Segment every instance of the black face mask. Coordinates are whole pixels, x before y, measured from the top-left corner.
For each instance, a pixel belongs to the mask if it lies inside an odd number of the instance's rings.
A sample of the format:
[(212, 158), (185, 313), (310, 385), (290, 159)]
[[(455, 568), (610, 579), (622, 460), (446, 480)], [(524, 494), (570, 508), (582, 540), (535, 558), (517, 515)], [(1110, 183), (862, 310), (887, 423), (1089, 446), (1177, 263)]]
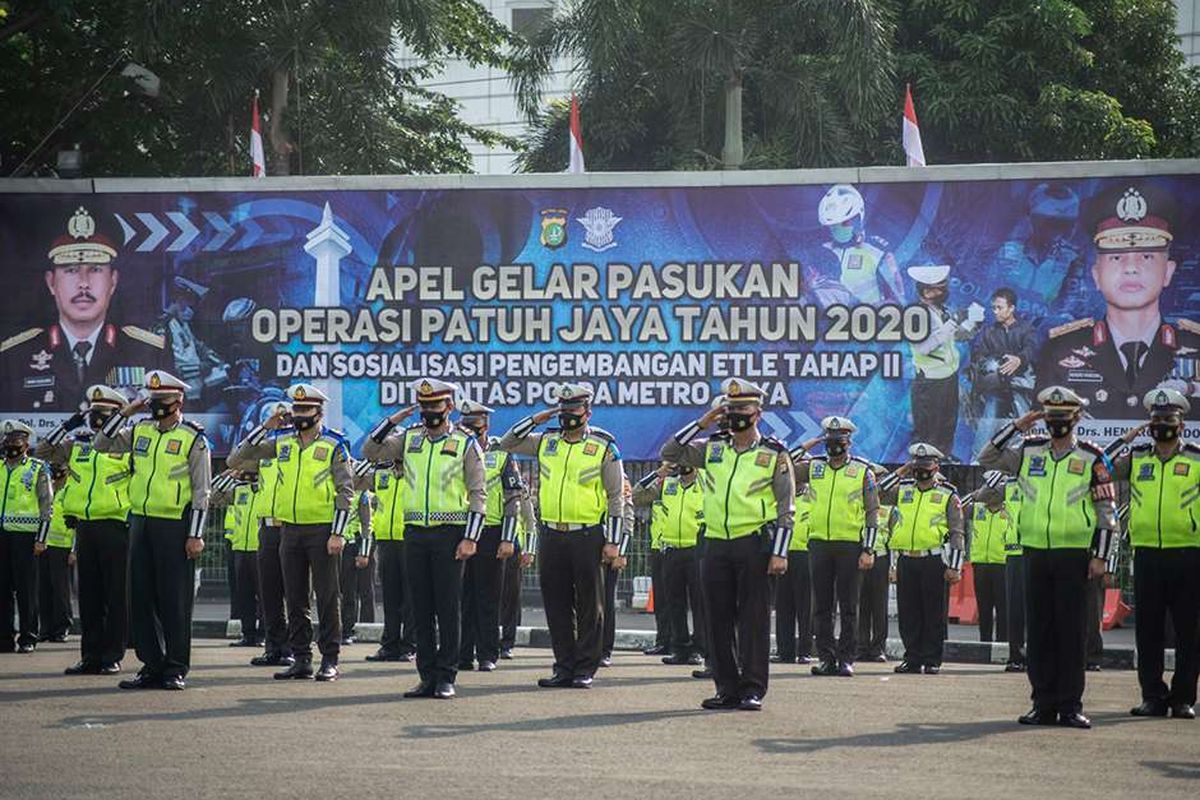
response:
[(484, 427), (465, 423), (460, 423), (462, 428), (472, 433), (476, 438), (481, 439), (484, 437)]
[(419, 413), (424, 426), (429, 429), (435, 429), (441, 427), (444, 423), (446, 419), (446, 412), (442, 411), (426, 411), (424, 410)]
[(845, 454), (848, 450), (849, 442), (844, 439), (825, 439), (825, 450), (827, 455), (837, 457)]
[(735, 412), (729, 412), (725, 415), (728, 420), (729, 429), (734, 432), (738, 432), (746, 430), (753, 426), (755, 419), (753, 413)]
[(113, 412), (109, 412), (96, 410), (91, 410), (88, 414), (88, 423), (91, 428), (95, 430), (101, 429), (105, 423), (111, 418)]
[(730, 425), (729, 420), (727, 416), (722, 416), (718, 422), (718, 431), (721, 433), (728, 433), (730, 429)]
[(1150, 423), (1148, 431), (1151, 438), (1157, 442), (1169, 442), (1174, 441), (1178, 436), (1179, 432), (1179, 428), (1175, 423), (1160, 422)]
[(584, 424), (584, 415), (570, 412), (560, 412), (558, 416), (559, 424), (563, 430), (574, 430), (580, 427)]
[(292, 416), (291, 423), (295, 430), (300, 431), (305, 431), (310, 429), (316, 425), (319, 419), (319, 415), (312, 415), (308, 416)]
[(694, 468), (690, 467), (685, 467), (681, 466), (676, 468), (675, 474), (680, 477), (687, 477), (691, 476), (695, 472)]
[(24, 445), (13, 445), (7, 444), (3, 446), (4, 458), (13, 460), (18, 459), (24, 456), (26, 449)]
[(925, 467), (918, 467), (913, 469), (913, 474), (916, 480), (922, 482), (932, 480), (936, 473), (936, 472), (933, 468)]
[(169, 417), (175, 410), (177, 402), (173, 401), (158, 399), (150, 399), (149, 408), (151, 415), (154, 419), (163, 419)]
[(1048, 431), (1053, 438), (1064, 438), (1070, 435), (1074, 429), (1074, 421), (1069, 419), (1047, 419), (1046, 423)]

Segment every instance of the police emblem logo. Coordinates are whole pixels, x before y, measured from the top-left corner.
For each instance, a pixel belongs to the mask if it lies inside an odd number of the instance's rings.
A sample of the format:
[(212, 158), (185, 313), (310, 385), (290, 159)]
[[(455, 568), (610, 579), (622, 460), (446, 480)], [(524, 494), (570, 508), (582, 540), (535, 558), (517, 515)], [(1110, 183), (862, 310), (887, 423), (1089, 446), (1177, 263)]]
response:
[(85, 208), (80, 206), (68, 221), (68, 234), (77, 239), (85, 239), (91, 237), (95, 232), (95, 223), (93, 219)]
[(913, 501), (915, 492), (911, 489), (905, 489), (902, 493), (901, 498), (901, 502), (908, 503)]
[(849, 478), (854, 478), (858, 477), (859, 473), (859, 467), (853, 464), (848, 464), (846, 470), (846, 476)]
[(280, 446), (278, 453), (278, 462), (286, 462), (290, 460), (291, 448), (291, 444), (285, 444)]
[(541, 225), (540, 242), (545, 248), (556, 249), (566, 243), (567, 237), (567, 209), (543, 209), (541, 213)]
[(293, 393), (294, 399), (297, 400), (305, 400), (307, 396), (306, 392), (303, 386), (297, 386)]
[(246, 493), (241, 493), (237, 499), (237, 504), (242, 505), (249, 503), (250, 499), (250, 495)]
[(728, 387), (728, 394), (732, 395), (736, 395), (740, 393), (740, 384), (735, 380), (729, 382)]
[(149, 388), (153, 390), (158, 390), (161, 386), (161, 377), (157, 374), (151, 374), (149, 381)]
[(98, 387), (92, 392), (92, 400), (97, 401), (102, 400), (104, 396), (102, 390)]
[(1145, 199), (1135, 188), (1129, 187), (1118, 201), (1115, 210), (1118, 218), (1126, 222), (1139, 221), (1145, 218), (1148, 212), (1148, 207)]
[(987, 510), (985, 506), (981, 505), (976, 507), (975, 520), (985, 520), (987, 515)]
[(945, 499), (945, 495), (939, 492), (934, 491), (931, 495), (930, 500), (933, 503), (941, 503)]
[(90, 455), (92, 451), (91, 443), (80, 443), (78, 446), (78, 452), (75, 461), (86, 462), (90, 460)]
[(770, 467), (772, 460), (772, 453), (768, 452), (759, 452), (756, 456), (755, 462), (757, 467)]
[(331, 450), (328, 446), (318, 446), (314, 447), (313, 456), (316, 461), (322, 461), (327, 460)]
[(598, 444), (594, 442), (588, 442), (584, 447), (583, 451), (585, 456), (594, 456), (598, 452), (599, 448)]
[(423, 445), (424, 437), (419, 434), (414, 434), (409, 440), (408, 449), (407, 447), (408, 452), (419, 452)]
[(664, 488), (664, 493), (667, 495), (678, 495), (679, 485), (675, 482), (668, 482)]
[(1030, 458), (1029, 467), (1029, 476), (1044, 477), (1046, 474), (1046, 456), (1034, 456)]
[(381, 490), (387, 490), (390, 480), (390, 476), (386, 473), (380, 473), (378, 483), (378, 488)]
[(429, 381), (423, 381), (418, 388), (418, 394), (421, 396), (426, 396), (430, 395), (433, 391), (433, 387)]
[(554, 455), (557, 453), (559, 440), (557, 437), (551, 437), (546, 440), (546, 447), (545, 451), (547, 455)]
[(1153, 480), (1154, 476), (1154, 463), (1143, 463), (1140, 466), (1136, 480), (1141, 481), (1146, 481)]
[(708, 462), (715, 463), (722, 461), (724, 450), (723, 444), (715, 443), (710, 445), (708, 458)]
[(1173, 474), (1179, 476), (1188, 476), (1191, 465), (1185, 462), (1175, 463), (1173, 470)]
[(818, 479), (823, 477), (825, 473), (825, 464), (821, 463), (814, 463), (810, 469), (810, 477), (814, 479)]
[(165, 449), (166, 453), (173, 455), (179, 454), (183, 443), (177, 439), (172, 439), (167, 442)]
[(148, 453), (150, 445), (150, 440), (148, 436), (138, 436), (134, 442), (133, 451), (137, 454), (143, 454)]
[(612, 210), (604, 207), (595, 207), (587, 211), (583, 217), (577, 218), (578, 222), (584, 226), (586, 233), (583, 247), (598, 252), (602, 252), (617, 246), (613, 234), (614, 227), (622, 221), (621, 217), (615, 215)]
[(43, 349), (32, 355), (29, 367), (34, 370), (39, 371), (49, 370), (53, 355)]

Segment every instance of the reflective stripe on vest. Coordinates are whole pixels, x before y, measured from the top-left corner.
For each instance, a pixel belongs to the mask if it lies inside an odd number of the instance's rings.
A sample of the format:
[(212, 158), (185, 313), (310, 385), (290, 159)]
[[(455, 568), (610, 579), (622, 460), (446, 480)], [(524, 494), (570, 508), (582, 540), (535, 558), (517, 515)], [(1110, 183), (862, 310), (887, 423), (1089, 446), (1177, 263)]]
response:
[(895, 521), (891, 528), (890, 547), (894, 550), (902, 552), (934, 549), (941, 546), (949, 533), (947, 511), (951, 493), (937, 485), (923, 491), (911, 483), (900, 487), (895, 508)]
[(338, 448), (346, 446), (339, 437), (323, 430), (322, 434), (303, 448), (296, 433), (288, 433), (276, 439), (276, 467), (280, 472), (274, 501), (275, 517), (282, 522), (293, 524), (329, 524), (333, 522), (335, 489), (331, 471), (334, 456)]
[(795, 509), (793, 533), (789, 546), (789, 552), (807, 552), (810, 534), (812, 510), (812, 490), (807, 487), (797, 492), (795, 498)]
[(860, 542), (865, 522), (865, 508), (863, 496), (864, 475), (868, 467), (862, 462), (852, 459), (837, 468), (832, 467), (825, 459), (817, 458), (809, 464), (809, 486), (813, 496), (809, 538), (813, 540), (846, 541)]
[(131, 506), (129, 491), (131, 478), (130, 457), (129, 453), (100, 453), (93, 448), (90, 442), (75, 442), (71, 448), (68, 464), (68, 477), (62, 492), (64, 513), (85, 520), (113, 519), (122, 520), (127, 519)]
[[(912, 353), (914, 367), (920, 376), (930, 379), (943, 379), (957, 374), (960, 363), (960, 354), (955, 340), (952, 336), (951, 339), (936, 346), (930, 352), (922, 354), (913, 349)], [(931, 331), (935, 331), (943, 324), (942, 319), (936, 311), (929, 309)]]
[(1022, 499), (1017, 522), (1020, 542), (1023, 546), (1038, 549), (1085, 549), (1091, 546), (1095, 525), (1090, 483), (1097, 455), (1078, 446), (1058, 460), (1051, 458), (1049, 444), (1026, 447), (1018, 474)]
[(63, 489), (55, 493), (51, 522), (46, 541), (48, 547), (64, 549), (70, 549), (74, 546), (75, 531), (67, 526), (63, 503)]
[(41, 519), (37, 493), (37, 482), (40, 472), (46, 468), (44, 462), (26, 455), (16, 466), (11, 467), (4, 461), (3, 495), (0, 499), (0, 529), (12, 532), (37, 532)]
[(579, 442), (568, 442), (560, 434), (547, 432), (540, 440), (538, 454), (539, 480), (539, 506), (541, 519), (548, 522), (593, 525), (600, 524), (606, 516), (608, 502), (601, 475), (608, 442), (594, 435), (587, 435)]
[(280, 480), (280, 475), (276, 459), (264, 459), (259, 462), (259, 475), (258, 479), (259, 489), (256, 494), (255, 511), (260, 518), (272, 518), (276, 517), (274, 506)]
[(766, 525), (777, 520), (777, 507), (773, 486), (774, 477), (780, 452), (766, 445), (765, 441), (760, 439), (757, 445), (739, 454), (727, 441), (708, 442), (705, 451), (704, 478), (704, 515), (707, 539), (735, 539), (755, 534)]
[(1022, 495), (1018, 484), (1014, 481), (1010, 481), (1005, 485), (1004, 496), (1005, 509), (1009, 516), (1011, 523), (1006, 529), (1005, 536), (1005, 542), (1006, 552), (1009, 557), (1022, 554), (1023, 550), (1020, 545), (1017, 522), (1020, 508)]
[(233, 551), (248, 552), (258, 550), (258, 533), (260, 516), (255, 507), (257, 494), (251, 484), (239, 484), (234, 487), (232, 500), (226, 509), (224, 519), (225, 536), (232, 544)]
[(704, 491), (698, 479), (686, 486), (676, 477), (668, 477), (663, 482), (659, 498), (652, 506), (651, 524), (652, 538), (657, 537), (660, 544), (673, 548), (694, 547), (697, 543), (700, 529), (704, 522)]
[(185, 508), (191, 503), (192, 488), (188, 462), (188, 456), (199, 435), (195, 429), (181, 423), (163, 433), (154, 422), (145, 421), (134, 424), (132, 454), (133, 472), (129, 487), (132, 512), (141, 516), (174, 519), (182, 519)]
[(1200, 459), (1181, 449), (1167, 461), (1162, 461), (1149, 447), (1143, 454), (1140, 447), (1131, 461), (1130, 484), (1130, 511), (1129, 524), (1130, 540), (1134, 547), (1165, 548), (1200, 547)]
[(495, 449), (488, 449), (483, 455), (487, 495), (485, 526), (499, 526), (503, 523), (504, 501), (504, 490), (502, 478), (509, 453)]
[(980, 564), (1003, 564), (1007, 558), (1005, 544), (1010, 535), (1009, 531), (1014, 527), (1006, 509), (1002, 508), (994, 512), (983, 503), (975, 503), (972, 512), (972, 539), (970, 545), (970, 562)]
[(375, 471), (373, 478), (374, 492), (378, 500), (378, 507), (372, 518), (372, 532), (376, 541), (403, 541), (404, 535), (403, 481), (397, 478), (394, 472), (388, 469)]
[(405, 440), (404, 467), (406, 489), (404, 516), (406, 526), (415, 525), (426, 527), (445, 525), (462, 525), (466, 523), (468, 503), (467, 490), (463, 466), (465, 453), (473, 440), (456, 429), (435, 441), (430, 440), (423, 432), (410, 431)]

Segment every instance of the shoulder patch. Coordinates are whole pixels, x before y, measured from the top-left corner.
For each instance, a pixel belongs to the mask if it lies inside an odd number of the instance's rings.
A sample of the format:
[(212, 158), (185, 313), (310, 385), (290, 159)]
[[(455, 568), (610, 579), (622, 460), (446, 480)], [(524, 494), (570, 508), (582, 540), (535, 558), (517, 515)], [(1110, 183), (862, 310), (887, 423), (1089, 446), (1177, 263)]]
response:
[(1050, 442), (1050, 438), (1046, 436), (1026, 436), (1023, 441), (1023, 447), (1036, 446), (1042, 446), (1046, 445)]
[(3, 352), (13, 347), (23, 343), (39, 335), (44, 329), (36, 327), (21, 332), (10, 337), (0, 342), (0, 352)]
[(181, 421), (183, 425), (190, 428), (200, 434), (204, 434), (205, 430), (201, 424), (185, 418)]
[(1078, 442), (1079, 447), (1097, 456), (1103, 457), (1104, 453), (1103, 448), (1089, 440), (1079, 439)]
[(129, 337), (159, 349), (165, 349), (165, 337), (148, 330), (132, 325), (126, 325), (121, 328), (122, 332)]
[(601, 439), (611, 443), (615, 443), (615, 437), (610, 433), (603, 429), (589, 426), (588, 430), (590, 435), (594, 435)]
[(1174, 323), (1181, 329), (1194, 333), (1200, 334), (1200, 322), (1191, 319), (1181, 318)]
[(1093, 318), (1088, 317), (1063, 324), (1050, 329), (1048, 333), (1049, 338), (1055, 338), (1065, 334), (1092, 326), (1094, 322)]
[(777, 452), (786, 452), (788, 447), (780, 440), (771, 436), (763, 437), (762, 446)]

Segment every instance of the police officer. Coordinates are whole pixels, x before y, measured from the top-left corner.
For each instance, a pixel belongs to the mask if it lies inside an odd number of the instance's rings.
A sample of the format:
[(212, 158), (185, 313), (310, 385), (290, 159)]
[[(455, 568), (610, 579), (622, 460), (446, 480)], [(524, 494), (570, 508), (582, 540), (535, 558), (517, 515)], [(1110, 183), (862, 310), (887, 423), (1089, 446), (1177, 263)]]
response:
[(314, 677), (320, 682), (338, 679), (341, 631), (339, 600), (339, 557), (345, 544), (344, 533), (350, 517), (354, 483), (347, 440), (341, 433), (323, 424), (327, 395), (310, 384), (298, 383), (287, 388), (292, 410), (277, 407), (273, 415), (234, 448), (227, 461), (236, 469), (249, 468), (263, 459), (274, 458), (279, 477), (274, 500), (274, 517), (282, 523), (280, 556), (287, 609), (289, 643), (294, 661), (287, 669), (274, 674), (275, 680), (313, 679), (312, 656), (313, 632), (310, 597), (315, 588), (319, 622), (317, 642), (322, 662)]
[[(676, 433), (662, 448), (662, 459), (705, 471), (704, 509), (706, 550), (702, 577), (710, 617), (710, 650), (717, 693), (701, 703), (703, 709), (760, 711), (768, 686), (770, 635), (770, 575), (785, 575), (794, 513), (794, 471), (786, 447), (776, 439), (762, 436), (758, 429), (765, 390), (738, 377), (723, 381), (724, 407), (711, 410)], [(730, 432), (729, 439), (697, 440), (699, 433), (715, 424), (721, 415), (727, 416)]]
[(371, 482), (371, 461), (354, 462), (355, 490), (352, 513), (344, 532), (345, 546), (341, 555), (339, 582), (342, 594), (341, 614), (342, 622), (342, 646), (356, 642), (355, 627), (358, 621), (373, 623), (375, 608), (374, 583), (374, 553), (372, 537), (372, 522), (375, 500), (369, 489)]
[(954, 486), (939, 478), (939, 464), (944, 455), (928, 443), (918, 442), (909, 446), (910, 461), (904, 470), (885, 477), (880, 483), (881, 498), (893, 508), (887, 524), (890, 547), (897, 555), (897, 587), (898, 621), (905, 652), (894, 672), (936, 674), (940, 672), (946, 631), (946, 584), (959, 582), (965, 554), (965, 543), (962, 505)]
[(973, 500), (967, 507), (966, 517), (969, 536), (969, 560), (972, 565), (974, 584), (979, 616), (980, 642), (1008, 641), (1008, 611), (1005, 578), (1008, 553), (1007, 548), (1015, 523), (1006, 508), (1003, 485), (987, 486), (989, 480), (1002, 485), (1003, 475), (996, 470), (984, 475), (985, 485), (974, 493)]
[[(1032, 689), (1033, 708), (1018, 719), (1023, 724), (1089, 728), (1090, 721), (1082, 712), (1082, 696), (1085, 684), (1085, 609), (1088, 578), (1104, 574), (1117, 526), (1112, 478), (1102, 450), (1094, 444), (1076, 439), (1074, 432), (1086, 402), (1068, 387), (1052, 386), (1041, 391), (1037, 398), (1042, 407), (1001, 428), (979, 456), (980, 465), (1016, 475), (1022, 494), (1017, 520), (1019, 540), (1025, 552), (1027, 608), (1038, 611), (1030, 615), (1028, 637), (1028, 674)], [(1049, 437), (1024, 435), (1036, 421), (1045, 418)]]
[[(869, 462), (849, 453), (856, 424), (844, 417), (830, 416), (820, 421), (824, 436), (807, 441), (791, 452), (797, 462), (796, 483), (808, 486), (811, 497), (809, 536), (809, 555), (814, 595), (814, 626), (820, 663), (811, 667), (814, 675), (852, 677), (856, 648), (857, 615), (861, 581), (860, 573), (873, 568), (879, 504), (877, 484)], [(826, 453), (805, 459), (807, 452), (822, 442)], [(834, 636), (835, 599), (841, 627), (836, 642)]]
[[(498, 447), (510, 453), (536, 457), (539, 471), (538, 503), (540, 519), (538, 562), (541, 590), (555, 661), (552, 676), (537, 681), (542, 688), (590, 688), (603, 653), (603, 567), (619, 557), (624, 525), (623, 471), (620, 453), (613, 435), (590, 424), (592, 391), (584, 385), (567, 383), (556, 388), (558, 405), (519, 421), (502, 438)], [(536, 434), (533, 429), (557, 415), (560, 427)]]
[(404, 482), (402, 459), (375, 463), (372, 475), (372, 492), (375, 498), (376, 507), (372, 516), (372, 537), (379, 569), (384, 620), (379, 649), (365, 659), (373, 662), (412, 661), (415, 648), (413, 610), (406, 563), (404, 535), (405, 531)]
[(377, 425), (363, 445), (363, 456), (376, 461), (401, 460), (400, 470), (409, 487), (405, 507), (405, 550), (416, 627), (418, 686), (403, 695), (407, 698), (453, 699), (460, 645), (462, 563), (476, 554), (486, 515), (487, 494), (483, 455), (476, 438), (450, 424), (456, 386), (439, 380), (423, 379), (413, 383), (421, 415), (421, 425), (393, 432), (397, 423), (413, 412), (411, 406), (393, 414)]
[(241, 621), (241, 637), (229, 646), (257, 647), (263, 644), (257, 573), (258, 538), (260, 527), (260, 484), (257, 470), (235, 470), (229, 469), (214, 479), (210, 499), (210, 508), (224, 507), (224, 531), (233, 555), (232, 567), (235, 573), (235, 595), (233, 599), (234, 616)]
[[(878, 519), (884, 522), (880, 527), (873, 550), (874, 561), (870, 569), (862, 572), (862, 584), (859, 597), (858, 620), (858, 638), (857, 661), (887, 663), (886, 646), (889, 631), (888, 600), (891, 570), (891, 559), (889, 545), (889, 533), (886, 523), (890, 516), (893, 507), (880, 505)], [(885, 470), (876, 464), (871, 468), (876, 475), (884, 474)]]
[[(285, 607), (285, 596), (280, 548), (282, 531), (280, 522), (275, 513), (280, 476), (278, 461), (272, 457), (258, 460), (258, 491), (256, 495), (255, 511), (259, 518), (258, 551), (256, 555), (257, 579), (264, 643), (264, 653), (251, 659), (252, 666), (291, 666), (294, 662), (288, 635), (288, 625)], [(290, 413), (290, 409), (284, 402), (276, 405), (282, 414)]]
[[(811, 521), (812, 499), (808, 484), (796, 484), (794, 526), (788, 553), (788, 567), (786, 573), (775, 580), (774, 592), (776, 652), (771, 658), (771, 663), (795, 663), (808, 664), (812, 662), (813, 633), (812, 628), (812, 592), (808, 548), (809, 530)], [(797, 446), (791, 454), (794, 469), (803, 461), (805, 451)]]
[[(7, 652), (33, 653), (38, 640), (38, 568), (35, 559), (35, 544), (44, 543), (49, 530), (53, 501), (49, 465), (29, 454), (32, 429), (18, 420), (11, 419), (0, 422), (4, 468), (0, 475), (3, 493), (0, 497), (0, 625), (7, 629), (7, 635), (0, 642), (0, 650)], [(14, 594), (19, 618), (19, 629), (15, 632), (12, 626)]]
[[(1112, 446), (1114, 480), (1129, 481), (1129, 539), (1134, 549), (1133, 564), (1138, 676), (1143, 701), (1130, 710), (1134, 716), (1167, 716), (1194, 720), (1200, 659), (1200, 579), (1200, 536), (1196, 506), (1200, 488), (1200, 447), (1181, 441), (1184, 419), (1191, 403), (1176, 389), (1161, 387), (1147, 392), (1142, 401), (1151, 418)], [(1169, 689), (1163, 678), (1165, 621), (1169, 614), (1175, 633), (1175, 669)], [(1125, 448), (1141, 432), (1147, 433), (1153, 442)]]
[(1015, 479), (1007, 478), (1002, 473), (995, 471), (996, 480), (1005, 479), (997, 484), (1003, 493), (1005, 509), (1012, 523), (1006, 530), (1005, 547), (1006, 554), (1005, 571), (1006, 607), (1008, 618), (1007, 640), (1010, 647), (1005, 666), (1005, 672), (1023, 672), (1026, 668), (1026, 622), (1025, 567), (1024, 552), (1020, 542), (1017, 520), (1021, 502), (1020, 488)]
[(93, 445), (95, 433), (127, 403), (124, 395), (110, 387), (98, 384), (88, 387), (84, 397), (88, 411), (77, 413), (58, 426), (38, 447), (38, 455), (68, 470), (60, 501), (66, 521), (74, 527), (81, 635), (79, 662), (64, 671), (68, 675), (119, 673), (128, 640), (128, 605), (127, 572), (129, 552), (131, 453), (100, 453)]
[(508, 660), (513, 658), (512, 650), (515, 645), (517, 629), (521, 622), (522, 572), (532, 564), (537, 548), (537, 516), (527, 487), (522, 486), (522, 492), (516, 545), (513, 557), (505, 561), (502, 578), (500, 612), (501, 633), (500, 644), (500, 658)]
[(147, 370), (167, 366), (170, 358), (165, 337), (140, 327), (115, 323), (107, 315), (119, 281), (116, 244), (100, 231), (86, 209), (79, 206), (67, 223), (67, 233), (52, 243), (44, 276), (46, 285), (56, 304), (57, 321), (26, 329), (0, 341), (0, 407), (46, 412), (75, 410), (75, 404), (88, 385), (100, 382), (134, 388), (140, 385)]
[[(125, 689), (161, 688), (182, 691), (190, 664), (191, 622), (194, 597), (193, 561), (204, 551), (203, 535), (211, 482), (211, 461), (209, 444), (201, 426), (183, 418), (184, 395), (189, 387), (176, 377), (159, 369), (147, 373), (144, 387), (149, 394), (127, 405), (107, 419), (95, 437), (94, 447), (103, 453), (132, 454), (130, 537), (130, 600), (133, 644), (143, 667), (135, 677), (118, 684)], [(134, 415), (148, 408), (151, 417), (126, 424)]]
[(605, 563), (603, 569), (603, 586), (604, 600), (602, 617), (603, 623), (602, 651), (600, 663), (600, 667), (610, 667), (615, 643), (616, 623), (616, 598), (620, 574), (627, 565), (628, 550), (636, 522), (636, 514), (632, 499), (632, 485), (627, 476), (622, 475), (623, 519), (623, 534), (618, 553), (618, 557)]
[(38, 600), (40, 624), (39, 641), (65, 642), (72, 622), (70, 572), (76, 562), (74, 530), (68, 526), (62, 508), (62, 494), (67, 475), (66, 467), (52, 465), (50, 469), (54, 496), (51, 522), (45, 542), (35, 545), (35, 552), (38, 556)]
[(886, 300), (903, 303), (905, 294), (894, 254), (890, 252), (888, 243), (879, 237), (867, 235), (865, 228), (865, 202), (860, 192), (852, 185), (840, 184), (830, 187), (818, 205), (818, 220), (830, 237), (823, 245), (824, 249), (837, 260), (839, 267), (838, 280), (857, 302), (878, 304)]
[(514, 463), (508, 453), (497, 448), (498, 439), (488, 436), (491, 408), (465, 398), (460, 405), (459, 427), (475, 439), (482, 449), (487, 492), (487, 511), (476, 555), (465, 563), (463, 579), (462, 636), (459, 660), (459, 670), (474, 670), (476, 656), (480, 672), (493, 672), (500, 655), (499, 618), (501, 583), (505, 563), (515, 551), (522, 484)]
[[(700, 575), (697, 548), (704, 524), (704, 492), (695, 467), (678, 465), (664, 460), (656, 471), (650, 473), (635, 485), (632, 498), (636, 506), (651, 508), (651, 541), (659, 541), (664, 562), (661, 603), (666, 606), (670, 620), (669, 627), (672, 633), (671, 654), (663, 658), (663, 663), (676, 665), (685, 664), (701, 665), (707, 651), (705, 639), (706, 622), (700, 596)], [(693, 624), (689, 634), (688, 615), (690, 609)]]

